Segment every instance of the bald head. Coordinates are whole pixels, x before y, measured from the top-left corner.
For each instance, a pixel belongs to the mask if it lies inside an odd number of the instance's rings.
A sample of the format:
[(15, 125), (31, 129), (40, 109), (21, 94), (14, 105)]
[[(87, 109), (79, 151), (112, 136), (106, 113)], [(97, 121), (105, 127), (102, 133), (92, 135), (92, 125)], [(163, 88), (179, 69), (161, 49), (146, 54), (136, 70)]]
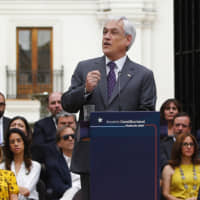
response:
[(62, 94), (59, 92), (54, 92), (50, 94), (48, 98), (48, 107), (49, 113), (50, 111), (53, 116), (54, 116), (60, 112), (61, 110), (62, 112), (61, 98)]

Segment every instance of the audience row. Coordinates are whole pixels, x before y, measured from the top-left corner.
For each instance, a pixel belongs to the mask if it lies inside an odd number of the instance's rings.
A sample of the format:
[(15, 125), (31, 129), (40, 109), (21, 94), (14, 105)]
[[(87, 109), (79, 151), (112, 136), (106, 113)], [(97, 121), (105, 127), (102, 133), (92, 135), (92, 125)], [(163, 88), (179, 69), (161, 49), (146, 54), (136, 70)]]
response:
[(76, 131), (76, 116), (70, 113), (64, 112), (61, 105), (61, 93), (55, 92), (48, 96), (48, 109), (52, 115), (44, 118), (35, 123), (32, 132), (32, 130), (27, 120), (21, 116), (17, 116), (11, 119), (4, 117), (5, 105), (5, 96), (0, 92), (0, 102), (4, 107), (0, 106), (0, 123), (0, 130), (1, 145), (2, 161), (0, 165), (0, 176), (4, 176), (4, 181), (0, 182), (0, 186), (7, 183), (6, 190), (1, 192), (5, 199), (18, 200), (23, 200), (27, 199), (32, 200), (44, 199), (57, 200), (68, 200), (73, 199), (76, 193), (80, 193), (80, 176), (71, 172), (70, 170), (70, 166)]
[[(5, 105), (5, 96), (0, 92), (0, 136), (2, 161), (0, 165), (0, 177), (4, 177), (0, 182), (0, 186), (8, 189), (0, 192), (0, 195), (6, 199), (19, 200), (31, 199), (35, 200), (48, 198), (54, 200), (72, 200), (81, 188), (80, 181), (80, 176), (71, 172), (70, 168), (72, 153), (74, 147), (74, 143), (79, 137), (76, 127), (76, 115), (63, 111), (61, 104), (61, 98), (62, 94), (58, 92), (54, 92), (48, 96), (48, 110), (52, 114), (38, 121), (34, 124), (33, 132), (26, 118), (21, 116), (17, 116), (11, 119), (4, 117)], [(177, 99), (167, 99), (160, 108), (160, 172), (161, 194), (161, 199), (172, 200), (177, 200), (182, 199), (193, 200), (197, 199), (200, 183), (200, 170), (199, 149), (197, 141), (195, 137), (191, 132), (192, 129), (190, 116), (183, 111), (181, 104)], [(41, 190), (42, 184), (44, 184)]]
[(190, 116), (182, 110), (181, 103), (174, 99), (168, 99), (162, 104), (160, 111), (160, 118), (161, 116), (160, 125), (160, 175), (161, 195), (160, 199), (164, 200), (180, 200), (184, 199), (189, 200), (197, 200), (199, 192), (200, 182), (200, 167), (199, 150), (199, 146), (195, 137), (192, 133), (192, 125)]

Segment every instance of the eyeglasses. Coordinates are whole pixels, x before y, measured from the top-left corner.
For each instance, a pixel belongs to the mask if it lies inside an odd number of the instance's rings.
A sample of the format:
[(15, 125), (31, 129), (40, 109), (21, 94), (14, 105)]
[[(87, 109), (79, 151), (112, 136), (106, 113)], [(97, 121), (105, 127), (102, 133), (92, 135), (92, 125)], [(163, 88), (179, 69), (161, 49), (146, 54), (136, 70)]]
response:
[(185, 147), (190, 147), (188, 146), (193, 147), (194, 147), (194, 143), (190, 143), (184, 142), (182, 145)]
[(71, 135), (66, 135), (62, 136), (63, 141), (64, 140), (68, 140), (70, 136), (73, 140), (75, 138), (74, 134), (69, 134)]
[(5, 106), (5, 103), (4, 102), (0, 102), (0, 106)]

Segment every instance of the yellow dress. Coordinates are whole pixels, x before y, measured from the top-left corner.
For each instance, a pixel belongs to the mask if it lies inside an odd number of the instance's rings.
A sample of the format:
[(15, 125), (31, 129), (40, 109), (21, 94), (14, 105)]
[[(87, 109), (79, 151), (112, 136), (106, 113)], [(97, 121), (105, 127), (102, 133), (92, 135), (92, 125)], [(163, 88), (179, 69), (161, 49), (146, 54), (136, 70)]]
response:
[(3, 200), (9, 200), (9, 194), (18, 194), (19, 192), (19, 191), (16, 180), (15, 176), (13, 172), (8, 170), (4, 170), (0, 169), (0, 199)]
[[(186, 199), (190, 197), (197, 197), (200, 184), (200, 165), (195, 165), (195, 169), (197, 177), (197, 180), (194, 180), (193, 165), (194, 164), (189, 164), (191, 165), (181, 165), (181, 168), (185, 177), (185, 180), (182, 180), (181, 174), (180, 172), (180, 168), (178, 167), (175, 168), (174, 173), (172, 176), (170, 187), (170, 194), (175, 197), (178, 198), (182, 199)], [(187, 190), (184, 186), (184, 183), (187, 184), (188, 188)], [(194, 189), (194, 187), (196, 184), (196, 189)]]

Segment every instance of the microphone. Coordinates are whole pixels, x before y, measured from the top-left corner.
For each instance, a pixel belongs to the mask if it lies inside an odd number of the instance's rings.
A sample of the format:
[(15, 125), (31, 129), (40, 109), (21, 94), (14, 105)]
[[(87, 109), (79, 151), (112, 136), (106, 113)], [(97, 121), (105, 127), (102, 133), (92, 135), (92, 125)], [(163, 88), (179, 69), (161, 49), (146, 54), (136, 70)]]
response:
[(121, 71), (119, 71), (118, 74), (118, 98), (119, 100), (118, 111), (122, 111), (121, 102), (121, 90), (120, 92), (121, 88), (121, 79), (120, 81), (121, 77)]

